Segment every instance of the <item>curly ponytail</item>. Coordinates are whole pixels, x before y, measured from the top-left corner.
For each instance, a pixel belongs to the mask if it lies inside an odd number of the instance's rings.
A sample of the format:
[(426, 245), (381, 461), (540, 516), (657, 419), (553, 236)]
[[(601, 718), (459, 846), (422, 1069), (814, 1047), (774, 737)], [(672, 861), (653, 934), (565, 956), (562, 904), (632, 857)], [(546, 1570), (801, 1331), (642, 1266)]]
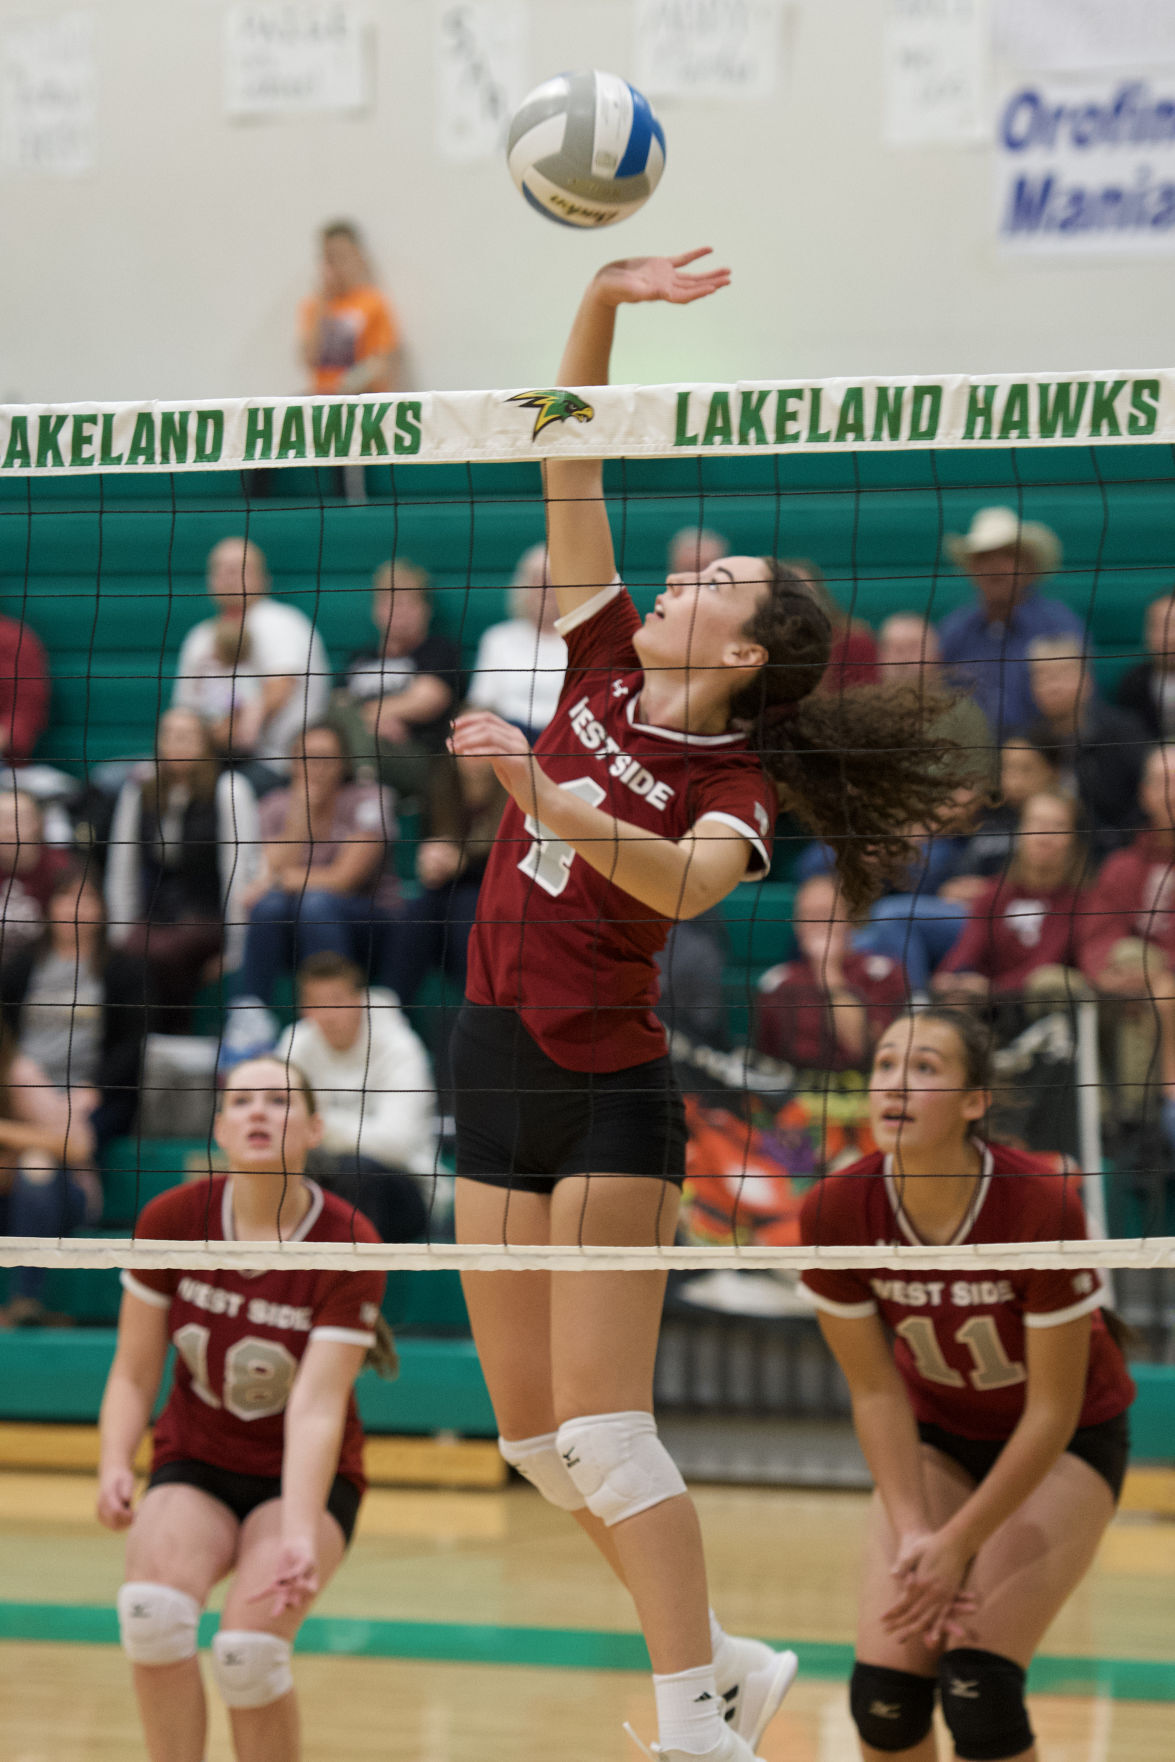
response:
[(747, 726), (749, 740), (780, 789), (781, 804), (833, 850), (842, 891), (850, 911), (860, 911), (908, 870), (912, 840), (921, 828), (932, 832), (944, 817), (956, 790), (974, 782), (974, 767), (964, 748), (935, 732), (935, 725), (950, 707), (950, 697), (913, 686), (855, 686), (834, 694), (816, 694), (831, 656), (832, 626), (809, 581), (793, 566), (768, 557), (769, 590), (743, 633), (766, 649), (768, 662), (731, 702), (731, 717)]

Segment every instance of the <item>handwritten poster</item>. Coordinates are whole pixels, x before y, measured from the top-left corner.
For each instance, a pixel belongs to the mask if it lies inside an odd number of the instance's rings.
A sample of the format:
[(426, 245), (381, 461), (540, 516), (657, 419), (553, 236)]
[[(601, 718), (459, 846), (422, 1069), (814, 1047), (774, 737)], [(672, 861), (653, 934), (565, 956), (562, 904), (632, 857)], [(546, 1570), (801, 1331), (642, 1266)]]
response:
[(9, 26), (0, 37), (0, 163), (12, 169), (70, 177), (88, 171), (95, 162), (96, 102), (93, 14), (78, 11)]
[(635, 85), (652, 97), (769, 98), (779, 86), (782, 0), (636, 0)]
[(883, 42), (883, 136), (888, 145), (966, 144), (987, 139), (989, 129), (985, 0), (888, 0)]
[(223, 44), (224, 107), (234, 117), (268, 117), (316, 112), (355, 112), (367, 107), (371, 97), (372, 28), (363, 9), (339, 0), (242, 0), (225, 8)]
[(996, 53), (1020, 68), (1039, 72), (1082, 71), (1100, 73), (1107, 68), (1149, 69), (1175, 66), (1175, 5), (1172, 0), (993, 0), (993, 34)]
[(528, 12), (523, 0), (441, 0), (435, 11), (436, 142), (442, 158), (464, 163), (496, 157), (504, 148), (510, 118), (527, 91)]

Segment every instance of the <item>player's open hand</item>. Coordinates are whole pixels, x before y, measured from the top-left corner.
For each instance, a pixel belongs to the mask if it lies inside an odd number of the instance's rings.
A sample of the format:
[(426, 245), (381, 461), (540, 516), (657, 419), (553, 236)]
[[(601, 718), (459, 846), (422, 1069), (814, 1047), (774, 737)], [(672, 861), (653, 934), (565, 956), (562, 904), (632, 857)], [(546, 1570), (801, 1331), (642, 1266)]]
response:
[(711, 247), (701, 247), (673, 257), (650, 257), (619, 260), (603, 267), (594, 278), (591, 289), (605, 304), (614, 305), (658, 300), (675, 304), (685, 304), (708, 296), (727, 286), (731, 278), (731, 271), (723, 266), (684, 274), (686, 267), (711, 253)]
[(931, 1645), (966, 1643), (972, 1636), (968, 1620), (979, 1602), (974, 1593), (962, 1589), (970, 1561), (964, 1548), (950, 1535), (940, 1532), (912, 1532), (903, 1536), (892, 1571), (900, 1587), (896, 1600), (882, 1615), (882, 1625), (900, 1644), (919, 1639)]
[(317, 1595), (319, 1588), (317, 1561), (312, 1541), (299, 1538), (283, 1541), (272, 1578), (268, 1584), (250, 1596), (249, 1602), (256, 1603), (270, 1599), (271, 1614), (276, 1617), (287, 1611), (299, 1613), (305, 1610)]
[(538, 797), (544, 778), (524, 734), (516, 727), (489, 711), (474, 711), (456, 718), (448, 745), (451, 752), (460, 757), (488, 759), (499, 781), (526, 814), (538, 817)]
[(129, 1527), (133, 1519), (133, 1503), (135, 1480), (133, 1470), (129, 1468), (100, 1470), (97, 1503), (97, 1515), (100, 1522), (111, 1530), (118, 1531)]

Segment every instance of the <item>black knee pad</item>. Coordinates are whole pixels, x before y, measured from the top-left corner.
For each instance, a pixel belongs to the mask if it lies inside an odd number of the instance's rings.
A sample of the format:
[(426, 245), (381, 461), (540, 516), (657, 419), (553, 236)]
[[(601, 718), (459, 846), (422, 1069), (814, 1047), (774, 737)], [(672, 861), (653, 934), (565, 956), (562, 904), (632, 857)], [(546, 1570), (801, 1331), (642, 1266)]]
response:
[(959, 1758), (966, 1762), (1001, 1762), (1019, 1756), (1033, 1746), (1034, 1736), (1025, 1705), (1025, 1671), (1011, 1659), (978, 1648), (957, 1648), (944, 1653), (939, 1660), (939, 1682), (942, 1710)]
[(922, 1741), (931, 1728), (936, 1690), (936, 1679), (857, 1661), (854, 1666), (850, 1682), (850, 1711), (862, 1741), (879, 1751), (898, 1752), (912, 1748)]

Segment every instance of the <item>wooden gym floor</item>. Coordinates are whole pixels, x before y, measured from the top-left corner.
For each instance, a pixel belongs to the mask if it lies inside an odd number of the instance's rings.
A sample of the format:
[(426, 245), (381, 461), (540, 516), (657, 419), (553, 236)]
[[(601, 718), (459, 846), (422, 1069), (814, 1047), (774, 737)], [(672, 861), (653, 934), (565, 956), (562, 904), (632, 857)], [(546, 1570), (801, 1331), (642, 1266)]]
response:
[[(306, 1762), (614, 1762), (637, 1762), (620, 1724), (628, 1718), (649, 1740), (655, 1735), (651, 1696), (629, 1605), (572, 1525), (523, 1486), (504, 1490), (372, 1491), (351, 1554), (307, 1625), (296, 1674), (303, 1701)], [(0, 1473), (0, 1755), (4, 1762), (144, 1762), (126, 1665), (115, 1644), (113, 1603), (121, 1572), (121, 1541), (95, 1524), (90, 1475), (23, 1470)], [(699, 1488), (715, 1606), (729, 1627), (797, 1645), (802, 1675), (761, 1747), (765, 1762), (856, 1762), (844, 1691), (853, 1623), (854, 1575), (866, 1505), (863, 1495)], [(1175, 1523), (1149, 1510), (1121, 1515), (1106, 1538), (1094, 1572), (1050, 1632), (1034, 1682), (1033, 1710), (1043, 1762), (1171, 1762), (1175, 1754)], [(214, 1701), (209, 1762), (229, 1762), (223, 1713)]]

